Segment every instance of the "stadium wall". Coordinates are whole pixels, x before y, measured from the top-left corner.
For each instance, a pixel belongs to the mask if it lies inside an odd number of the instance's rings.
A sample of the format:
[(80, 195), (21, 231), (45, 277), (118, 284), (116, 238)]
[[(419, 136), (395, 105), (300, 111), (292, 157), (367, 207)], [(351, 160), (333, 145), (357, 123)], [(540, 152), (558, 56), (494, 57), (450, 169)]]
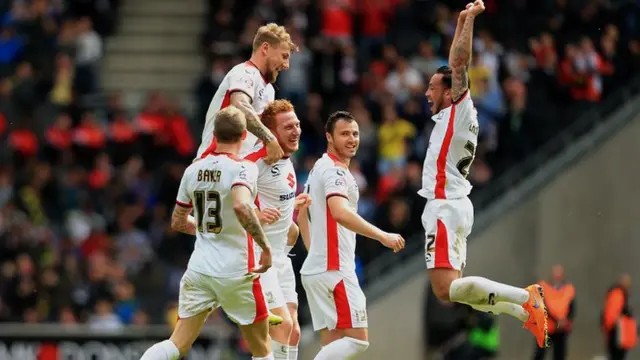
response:
[[(545, 185), (535, 196), (531, 196), (479, 233), (473, 235), (469, 245), (466, 275), (479, 275), (510, 284), (524, 286), (548, 276), (551, 265), (563, 264), (568, 278), (577, 287), (575, 331), (569, 339), (569, 360), (586, 360), (603, 353), (603, 339), (599, 331), (600, 314), (605, 292), (621, 273), (626, 272), (636, 279), (640, 278), (640, 228), (638, 204), (640, 200), (640, 167), (638, 143), (640, 136), (640, 116), (636, 115), (623, 129), (602, 143), (591, 143), (594, 150)], [(424, 293), (427, 275), (423, 272), (414, 275), (399, 287), (369, 307), (369, 318), (371, 346), (363, 358), (371, 360), (401, 359), (405, 360), (422, 359), (422, 326)], [(534, 346), (533, 337), (515, 320), (504, 315), (500, 317), (501, 335), (501, 359), (530, 359)], [(302, 360), (311, 360), (318, 349), (318, 343), (310, 343), (302, 349)], [(640, 310), (640, 303), (635, 302), (632, 289), (632, 306)]]

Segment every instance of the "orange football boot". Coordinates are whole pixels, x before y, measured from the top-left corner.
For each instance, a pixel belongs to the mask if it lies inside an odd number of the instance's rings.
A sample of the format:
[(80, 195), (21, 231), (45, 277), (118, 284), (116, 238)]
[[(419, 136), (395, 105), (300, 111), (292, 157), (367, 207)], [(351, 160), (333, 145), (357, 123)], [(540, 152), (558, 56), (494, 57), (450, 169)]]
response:
[(526, 289), (529, 293), (530, 296), (528, 301), (521, 306), (529, 313), (529, 318), (523, 327), (530, 331), (536, 338), (537, 344), (541, 349), (549, 346), (549, 341), (547, 325), (548, 314), (544, 300), (544, 295), (542, 287), (539, 285), (535, 284), (527, 287)]

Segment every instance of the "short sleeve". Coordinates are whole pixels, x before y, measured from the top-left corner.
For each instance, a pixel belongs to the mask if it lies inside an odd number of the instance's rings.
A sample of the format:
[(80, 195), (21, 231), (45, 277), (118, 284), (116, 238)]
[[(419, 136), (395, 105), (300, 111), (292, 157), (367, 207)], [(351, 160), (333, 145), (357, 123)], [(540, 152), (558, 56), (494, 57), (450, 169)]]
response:
[(334, 196), (341, 196), (348, 199), (348, 191), (347, 170), (343, 168), (337, 167), (333, 167), (324, 171), (322, 176), (325, 192), (327, 198)]
[(192, 202), (188, 188), (190, 176), (188, 171), (185, 171), (181, 180), (176, 200), (176, 204), (183, 207), (192, 208)]
[(255, 92), (256, 81), (255, 76), (255, 71), (251, 69), (246, 68), (244, 69), (238, 69), (229, 74), (229, 92), (241, 91), (248, 95), (253, 100)]
[(256, 164), (248, 162), (243, 162), (239, 171), (233, 181), (232, 187), (237, 186), (245, 186), (250, 189), (253, 195), (256, 195), (257, 191), (257, 185), (258, 169)]

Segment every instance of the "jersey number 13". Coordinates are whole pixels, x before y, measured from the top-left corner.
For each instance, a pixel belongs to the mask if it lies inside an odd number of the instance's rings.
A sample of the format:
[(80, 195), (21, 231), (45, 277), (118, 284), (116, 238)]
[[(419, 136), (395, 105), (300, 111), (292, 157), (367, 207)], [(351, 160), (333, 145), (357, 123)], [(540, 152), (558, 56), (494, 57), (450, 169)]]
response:
[[(206, 226), (206, 232), (216, 234), (221, 232), (222, 228), (222, 220), (220, 215), (221, 207), (220, 194), (216, 191), (195, 191), (194, 193), (198, 230), (200, 233), (204, 232), (204, 226)], [(204, 214), (205, 209), (207, 212), (206, 222)]]

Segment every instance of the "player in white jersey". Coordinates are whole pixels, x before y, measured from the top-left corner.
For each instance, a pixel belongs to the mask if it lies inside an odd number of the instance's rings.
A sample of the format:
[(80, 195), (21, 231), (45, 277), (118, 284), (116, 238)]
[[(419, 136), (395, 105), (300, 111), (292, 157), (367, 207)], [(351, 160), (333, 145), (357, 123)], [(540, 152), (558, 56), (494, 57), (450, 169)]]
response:
[(355, 180), (348, 168), (351, 158), (355, 156), (359, 145), (359, 128), (357, 123), (349, 112), (340, 111), (331, 115), (326, 124), (327, 151), (315, 164), (309, 175), (304, 191), (314, 200), (308, 209), (301, 209), (297, 219), (304, 242), (309, 251), (301, 270), (301, 280), (307, 294), (314, 330), (320, 332), (322, 347), (315, 360), (337, 360), (350, 358), (365, 351), (368, 347), (366, 298), (359, 285), (355, 270), (356, 233), (378, 241), (396, 252), (404, 248), (404, 240), (400, 235), (387, 233), (372, 225), (357, 214), (359, 190)]
[(258, 194), (256, 203), (265, 233), (272, 246), (273, 267), (260, 277), (269, 309), (274, 314), (283, 318), (283, 324), (269, 328), (275, 360), (296, 360), (300, 335), (297, 312), (298, 306), (298, 298), (296, 290), (296, 282), (291, 259), (287, 256), (290, 249), (288, 245), (290, 237), (298, 237), (297, 227), (293, 221), (294, 209), (300, 206), (308, 206), (310, 202), (309, 195), (304, 193), (296, 196), (296, 179), (295, 170), (289, 156), (298, 150), (301, 131), (300, 122), (295, 113), (293, 105), (288, 100), (277, 100), (266, 107), (262, 115), (262, 123), (273, 132), (284, 152), (284, 157), (274, 164), (269, 165), (264, 162), (266, 148), (261, 144), (244, 158), (254, 162), (258, 167)]
[(274, 23), (270, 23), (259, 28), (253, 40), (253, 51), (250, 60), (233, 67), (225, 77), (215, 93), (207, 112), (201, 142), (197, 154), (198, 159), (206, 150), (215, 151), (216, 143), (214, 136), (214, 119), (217, 112), (232, 104), (242, 111), (246, 115), (248, 132), (244, 141), (239, 155), (243, 156), (249, 152), (256, 144), (259, 139), (266, 144), (267, 152), (266, 163), (273, 163), (282, 157), (282, 150), (274, 136), (261, 122), (259, 116), (266, 105), (274, 100), (275, 92), (272, 84), (276, 81), (279, 72), (289, 68), (289, 59), (293, 51), (297, 51), (297, 47), (292, 41), (285, 28)]
[(449, 58), (449, 65), (439, 69), (430, 81), (426, 96), (431, 104), (434, 124), (424, 164), (422, 189), (417, 193), (428, 200), (422, 218), (426, 236), (425, 259), (434, 294), (441, 300), (465, 303), (480, 311), (509, 314), (525, 322), (524, 327), (533, 333), (540, 347), (547, 346), (547, 316), (541, 287), (535, 284), (524, 289), (498, 283), (484, 278), (472, 276), (462, 277), (466, 259), (466, 243), (474, 221), (473, 206), (468, 196), (472, 187), (466, 178), (475, 154), (478, 134), (477, 113), (469, 92), (468, 68), (471, 56), (474, 18), (485, 10), (482, 0), (469, 4), (460, 14)]
[[(215, 152), (189, 166), (185, 171), (178, 192), (176, 203), (171, 222), (173, 229), (196, 236), (195, 248), (189, 261), (187, 269), (181, 280), (178, 307), (179, 319), (170, 339), (156, 344), (146, 351), (141, 360), (175, 360), (186, 354), (198, 336), (206, 319), (213, 309), (221, 307), (230, 319), (239, 325), (242, 334), (247, 342), (254, 359), (273, 360), (270, 343), (267, 306), (258, 276), (271, 267), (271, 247), (253, 208), (256, 195), (258, 170), (255, 164), (237, 157), (246, 128), (245, 115), (232, 105), (216, 114), (215, 134), (218, 139), (218, 147)], [(262, 250), (260, 260), (261, 267), (256, 268), (254, 240)], [(193, 207), (195, 216), (189, 215)]]

